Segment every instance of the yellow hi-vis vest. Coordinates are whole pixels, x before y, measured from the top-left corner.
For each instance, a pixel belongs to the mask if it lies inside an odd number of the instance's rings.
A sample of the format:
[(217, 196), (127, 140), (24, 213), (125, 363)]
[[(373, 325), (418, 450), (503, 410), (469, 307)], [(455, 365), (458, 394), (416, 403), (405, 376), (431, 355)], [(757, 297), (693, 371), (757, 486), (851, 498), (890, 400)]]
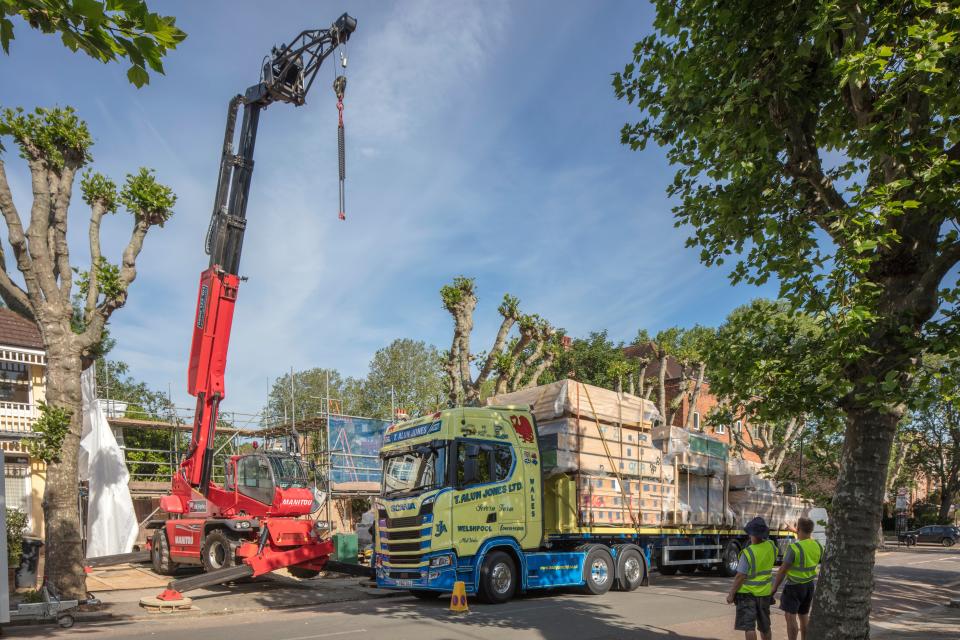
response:
[(776, 544), (770, 540), (766, 540), (758, 544), (752, 544), (742, 551), (741, 557), (745, 556), (748, 564), (748, 573), (745, 581), (737, 593), (745, 593), (757, 596), (770, 596), (772, 591), (772, 572), (778, 553)]
[(822, 547), (818, 541), (811, 539), (805, 539), (792, 543), (791, 548), (794, 554), (794, 560), (787, 574), (789, 582), (795, 584), (804, 584), (810, 582), (816, 578), (818, 566), (822, 556)]

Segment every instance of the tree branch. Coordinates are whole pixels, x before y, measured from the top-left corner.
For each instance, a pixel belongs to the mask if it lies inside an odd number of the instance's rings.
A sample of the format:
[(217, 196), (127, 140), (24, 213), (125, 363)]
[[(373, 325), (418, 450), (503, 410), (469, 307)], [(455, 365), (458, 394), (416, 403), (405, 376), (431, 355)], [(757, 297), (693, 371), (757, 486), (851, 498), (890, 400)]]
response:
[(103, 303), (97, 307), (87, 327), (81, 336), (81, 343), (84, 349), (88, 349), (99, 342), (102, 338), (102, 333), (113, 311), (123, 306), (127, 298), (129, 287), (136, 278), (136, 260), (142, 249), (144, 239), (150, 227), (150, 223), (142, 217), (138, 217), (129, 241), (123, 253), (122, 262), (119, 275), (120, 289), (116, 296), (105, 299)]
[(86, 298), (84, 318), (86, 322), (90, 323), (99, 298), (99, 283), (97, 277), (97, 266), (102, 258), (100, 240), (100, 228), (106, 209), (102, 201), (95, 201), (91, 207), (91, 216), (88, 234), (90, 253), (90, 270), (88, 276), (88, 289)]
[(53, 202), (51, 226), (52, 236), (51, 250), (55, 258), (55, 265), (60, 281), (61, 300), (69, 301), (72, 287), (73, 273), (70, 263), (69, 246), (67, 239), (67, 227), (68, 213), (72, 192), (73, 182), (77, 168), (76, 159), (71, 158), (66, 163), (59, 176), (58, 181), (56, 174), (52, 173), (53, 181), (58, 183)]
[[(55, 262), (50, 252), (48, 235), (51, 208), (53, 204), (48, 175), (50, 171), (44, 161), (39, 159), (39, 151), (27, 152), (32, 182), (33, 202), (30, 221), (27, 230), (27, 250), (35, 267), (34, 272), (44, 299), (52, 305), (60, 302), (59, 290), (54, 275)], [(22, 146), (28, 150), (33, 146), (27, 139)]]
[[(8, 227), (8, 240), (14, 253), (18, 268), (23, 276), (29, 294), (28, 299), (41, 300), (40, 288), (33, 267), (33, 263), (27, 248), (27, 244), (20, 216), (15, 206), (5, 171), (4, 162), (0, 158), (0, 210)], [(6, 269), (4, 265), (4, 273)]]

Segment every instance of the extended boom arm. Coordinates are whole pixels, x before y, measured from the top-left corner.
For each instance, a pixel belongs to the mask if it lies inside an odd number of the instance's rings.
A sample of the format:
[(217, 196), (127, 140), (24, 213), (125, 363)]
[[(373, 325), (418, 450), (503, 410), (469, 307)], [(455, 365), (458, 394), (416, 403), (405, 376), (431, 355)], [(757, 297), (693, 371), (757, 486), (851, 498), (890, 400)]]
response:
[[(357, 21), (346, 13), (327, 29), (303, 31), (289, 44), (274, 49), (263, 65), (260, 82), (230, 100), (214, 208), (206, 241), (206, 250), (210, 257), (209, 266), (201, 275), (188, 375), (188, 392), (198, 398), (189, 450), (181, 465), (180, 478), (174, 478), (175, 486), (179, 481), (207, 496), (212, 471), (214, 435), (220, 403), (225, 396), (224, 374), (234, 307), (240, 280), (238, 273), (246, 221), (246, 209), (253, 168), (253, 158), (260, 112), (274, 101), (302, 105), (322, 63), (337, 47), (345, 43), (356, 29)], [(234, 132), (239, 109), (242, 104), (243, 114), (237, 153), (233, 153)]]

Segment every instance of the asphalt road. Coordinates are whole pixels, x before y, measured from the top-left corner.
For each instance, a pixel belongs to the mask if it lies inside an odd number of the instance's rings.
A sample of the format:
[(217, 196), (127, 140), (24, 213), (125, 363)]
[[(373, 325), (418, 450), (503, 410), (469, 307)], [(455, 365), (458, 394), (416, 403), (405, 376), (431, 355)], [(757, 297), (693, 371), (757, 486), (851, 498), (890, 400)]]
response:
[[(191, 617), (158, 616), (156, 620), (107, 624), (79, 624), (70, 631), (34, 628), (9, 629), (9, 635), (17, 637), (89, 637), (117, 639), (220, 640), (340, 640), (380, 638), (421, 640), (470, 639), (494, 640), (531, 639), (542, 640), (648, 638), (669, 638), (673, 640), (742, 638), (742, 633), (732, 631), (734, 608), (724, 603), (724, 595), (730, 581), (715, 574), (699, 574), (691, 576), (655, 577), (651, 586), (628, 594), (612, 592), (600, 597), (555, 592), (522, 598), (498, 607), (471, 602), (469, 614), (448, 613), (446, 601), (424, 602), (407, 597), (324, 605), (307, 609), (286, 609)], [(902, 628), (931, 617), (960, 586), (960, 550), (924, 548), (909, 551), (882, 553), (878, 556), (874, 602), (875, 636), (907, 637)], [(774, 637), (785, 638), (783, 617), (774, 615)], [(908, 637), (947, 638), (951, 635), (926, 634)]]

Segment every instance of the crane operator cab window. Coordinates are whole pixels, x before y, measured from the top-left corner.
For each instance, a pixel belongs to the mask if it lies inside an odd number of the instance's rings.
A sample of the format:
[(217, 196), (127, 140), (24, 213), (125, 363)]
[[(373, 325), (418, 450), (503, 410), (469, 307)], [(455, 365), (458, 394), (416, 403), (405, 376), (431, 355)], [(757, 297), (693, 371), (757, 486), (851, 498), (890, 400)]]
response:
[(265, 504), (271, 504), (274, 496), (274, 482), (270, 464), (266, 457), (258, 455), (251, 455), (243, 457), (238, 463), (238, 489), (241, 494)]

